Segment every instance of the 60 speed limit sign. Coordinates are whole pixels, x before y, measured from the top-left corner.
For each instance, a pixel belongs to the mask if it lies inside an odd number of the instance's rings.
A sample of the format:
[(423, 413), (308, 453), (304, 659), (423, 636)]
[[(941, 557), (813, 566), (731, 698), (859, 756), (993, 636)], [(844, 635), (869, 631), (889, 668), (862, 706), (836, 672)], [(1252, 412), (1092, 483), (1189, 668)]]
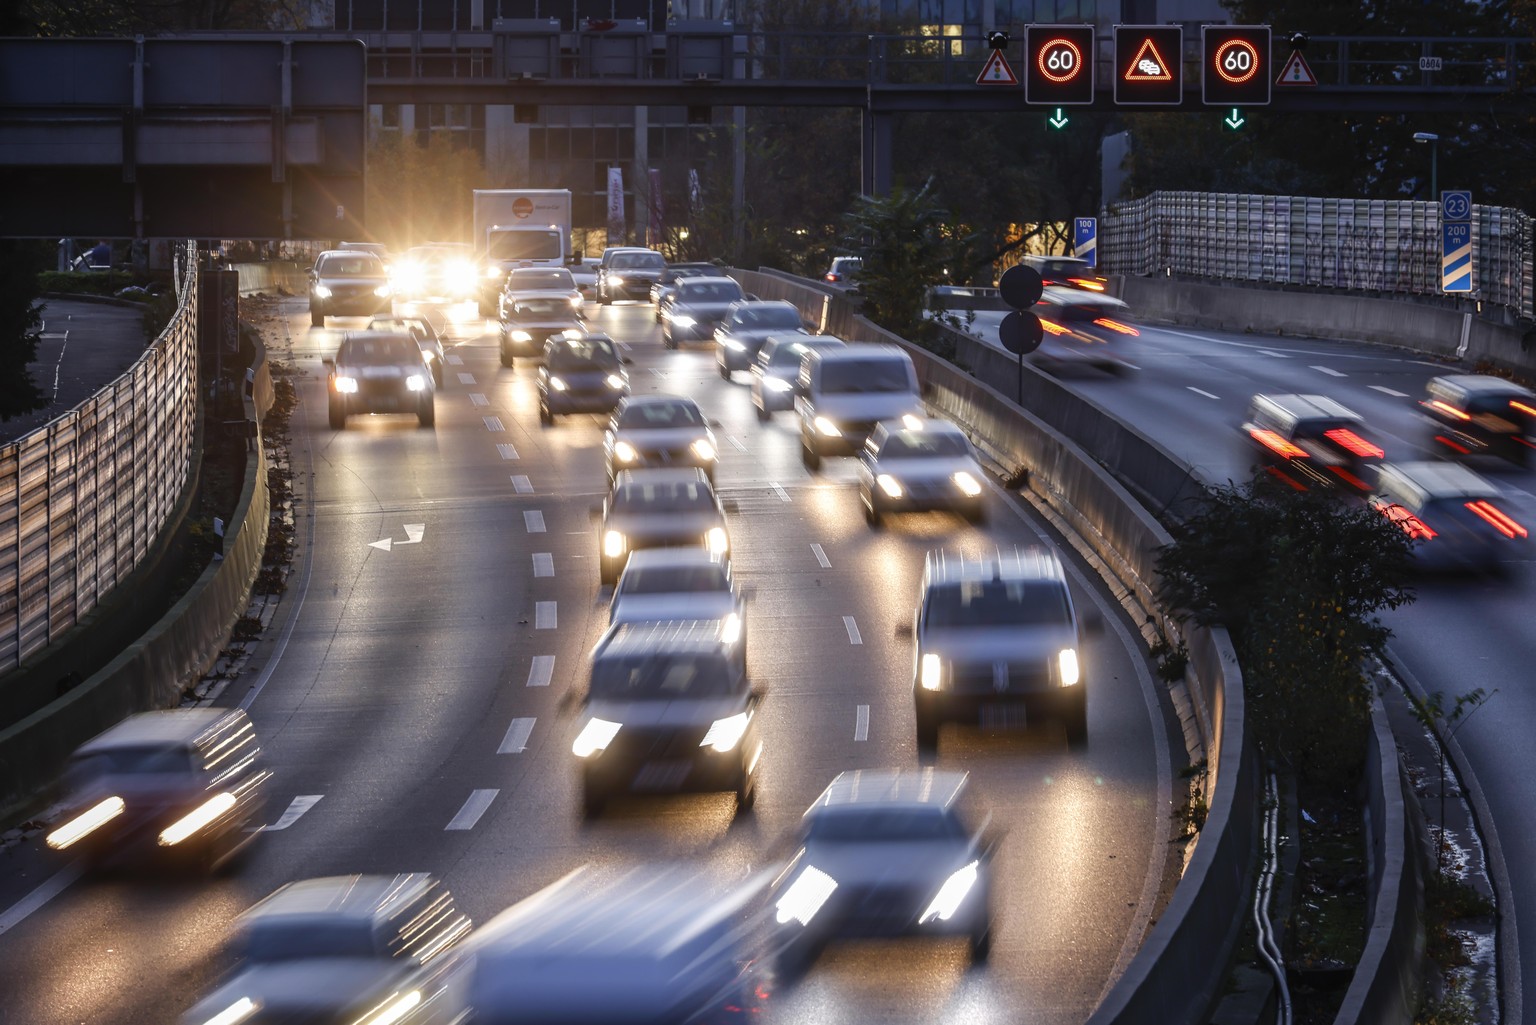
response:
[(1026, 103), (1055, 106), (1086, 105), (1094, 102), (1094, 27), (1090, 25), (1031, 25), (1026, 27), (1024, 82)]
[(1269, 105), (1271, 98), (1272, 73), (1268, 66), (1271, 59), (1271, 35), (1269, 26), (1208, 26), (1202, 26), (1202, 102), (1212, 106), (1235, 107)]

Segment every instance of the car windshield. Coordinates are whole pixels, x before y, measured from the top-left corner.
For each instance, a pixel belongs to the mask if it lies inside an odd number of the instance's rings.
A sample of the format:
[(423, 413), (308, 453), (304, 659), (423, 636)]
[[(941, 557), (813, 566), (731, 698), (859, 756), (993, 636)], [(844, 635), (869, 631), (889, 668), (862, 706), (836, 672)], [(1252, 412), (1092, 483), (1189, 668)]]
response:
[(729, 590), (729, 580), (723, 566), (718, 563), (705, 566), (683, 566), (651, 567), (640, 569), (632, 567), (625, 573), (619, 591), (623, 594), (659, 594), (720, 592)]
[(385, 271), (382, 263), (375, 255), (364, 253), (357, 253), (346, 255), (335, 255), (323, 257), (317, 270), (320, 276), (351, 276), (384, 277)]
[(572, 315), (571, 303), (565, 299), (553, 297), (549, 298), (533, 298), (519, 299), (512, 304), (511, 315), (514, 320), (542, 320), (554, 317), (565, 319)]
[(1059, 583), (1044, 581), (988, 580), (984, 581), (966, 581), (932, 587), (928, 596), (925, 621), (928, 627), (938, 628), (1049, 625), (1066, 625), (1070, 620), (1064, 588)]
[(725, 697), (739, 691), (738, 677), (731, 671), (729, 660), (720, 654), (650, 653), (618, 658), (600, 658), (593, 664), (590, 692), (593, 698), (614, 700), (675, 699)]
[(508, 287), (514, 290), (551, 290), (568, 291), (576, 287), (570, 271), (563, 268), (555, 269), (520, 269), (512, 271), (509, 277)]
[(658, 482), (628, 483), (618, 488), (613, 501), (614, 511), (654, 513), (710, 510), (714, 508), (714, 493), (706, 481), (670, 481)]
[(714, 267), (685, 266), (667, 267), (660, 279), (665, 282), (671, 282), (683, 278), (704, 276), (717, 272)]
[(678, 299), (684, 303), (691, 302), (720, 303), (739, 301), (744, 297), (740, 286), (734, 282), (714, 281), (684, 281), (678, 285)]
[(964, 456), (969, 454), (969, 447), (966, 439), (959, 434), (904, 430), (889, 435), (879, 452), (879, 457), (896, 459)]
[(621, 365), (621, 360), (611, 340), (607, 338), (564, 339), (550, 349), (548, 361), (551, 370), (618, 369)]
[(265, 963), (325, 957), (378, 957), (382, 954), (374, 940), (374, 923), (369, 919), (320, 921), (313, 914), (296, 918), (260, 921), (252, 924), (246, 931), (243, 953), (252, 961)]
[(631, 253), (617, 253), (612, 256), (609, 265), (611, 269), (620, 270), (632, 270), (636, 269), (659, 270), (664, 267), (664, 260), (660, 253), (650, 252), (633, 252)]
[(782, 344), (775, 347), (769, 359), (769, 364), (773, 366), (799, 366), (804, 353), (820, 346), (807, 345), (802, 343), (793, 343), (791, 344)]
[(1092, 270), (1082, 263), (1069, 260), (1045, 260), (1039, 262), (1036, 268), (1042, 277), (1057, 279), (1075, 276), (1091, 276)]
[(72, 763), (71, 774), (81, 779), (112, 775), (163, 774), (187, 774), (195, 771), (191, 752), (182, 747), (156, 746), (114, 748), (95, 752), (79, 757)]
[(420, 362), (420, 351), (413, 338), (399, 336), (386, 336), (367, 338), (350, 338), (344, 341), (338, 353), (337, 361), (350, 365), (390, 365), (406, 362)]
[(809, 817), (807, 837), (813, 840), (854, 843), (916, 841), (964, 838), (965, 834), (959, 822), (942, 808), (930, 807), (909, 808), (905, 807), (841, 807), (821, 810)]
[(619, 428), (646, 429), (703, 426), (704, 420), (697, 406), (690, 402), (680, 400), (672, 402), (656, 402), (634, 403), (628, 404), (618, 418)]
[(821, 389), (825, 393), (882, 393), (911, 391), (913, 387), (905, 360), (890, 358), (863, 358), (823, 363)]
[(738, 310), (732, 317), (734, 324), (746, 330), (794, 328), (802, 327), (798, 310), (792, 306), (780, 305), (749, 307)]
[(376, 318), (368, 324), (368, 331), (387, 331), (409, 333), (421, 340), (428, 340), (434, 338), (435, 334), (428, 323), (424, 320), (417, 318)]

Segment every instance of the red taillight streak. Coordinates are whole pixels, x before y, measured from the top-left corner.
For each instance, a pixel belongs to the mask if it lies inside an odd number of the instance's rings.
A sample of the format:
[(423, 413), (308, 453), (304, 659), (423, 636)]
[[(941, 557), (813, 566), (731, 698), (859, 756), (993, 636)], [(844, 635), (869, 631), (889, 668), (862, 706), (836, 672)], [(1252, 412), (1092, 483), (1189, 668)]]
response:
[(1278, 454), (1288, 459), (1295, 458), (1304, 458), (1308, 455), (1304, 450), (1282, 438), (1273, 431), (1258, 429), (1252, 429), (1249, 433), (1258, 442)]
[(1439, 400), (1434, 400), (1424, 404), (1429, 407), (1444, 413), (1456, 419), (1468, 421), (1472, 418), (1469, 414), (1445, 403)]
[(1382, 509), (1383, 514), (1390, 520), (1396, 523), (1413, 539), (1431, 539), (1437, 536), (1435, 531), (1428, 527), (1425, 523), (1402, 506), (1396, 504), (1387, 506)]
[(1536, 416), (1536, 409), (1522, 402), (1511, 400), (1510, 405), (1512, 409), (1519, 411), (1531, 416)]
[(1512, 538), (1517, 537), (1524, 538), (1529, 535), (1525, 528), (1498, 509), (1486, 501), (1480, 500), (1472, 502), (1465, 503), (1465, 507), (1493, 526), (1506, 536)]
[(1357, 456), (1369, 458), (1380, 458), (1384, 456), (1384, 450), (1361, 437), (1352, 431), (1344, 428), (1337, 428), (1325, 432), (1324, 436), (1328, 438)]
[(1070, 329), (1040, 317), (1040, 322), (1044, 330), (1054, 335), (1068, 334)]
[(1441, 435), (1437, 435), (1434, 440), (1443, 444), (1455, 450), (1461, 454), (1469, 454), (1469, 449)]
[(1100, 318), (1093, 321), (1094, 324), (1101, 326), (1125, 335), (1134, 336), (1139, 336), (1139, 330), (1108, 318)]
[(1339, 467), (1331, 467), (1332, 471), (1344, 481), (1357, 489), (1364, 491), (1370, 490), (1369, 485), (1358, 477), (1344, 469)]
[(1101, 292), (1105, 291), (1105, 286), (1099, 282), (1087, 279), (1076, 278), (1072, 278), (1067, 281), (1073, 285), (1086, 289)]

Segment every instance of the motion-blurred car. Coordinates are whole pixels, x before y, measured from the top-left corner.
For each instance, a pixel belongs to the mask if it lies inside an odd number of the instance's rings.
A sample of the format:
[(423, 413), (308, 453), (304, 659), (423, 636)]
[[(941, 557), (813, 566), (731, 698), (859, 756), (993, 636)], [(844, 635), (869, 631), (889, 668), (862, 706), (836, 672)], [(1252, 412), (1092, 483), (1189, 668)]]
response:
[(629, 377), (616, 344), (607, 334), (597, 332), (578, 337), (552, 337), (545, 342), (543, 362), (539, 369), (537, 384), (540, 422), (546, 426), (553, 425), (555, 415), (575, 413), (612, 413), (629, 393)]
[(1046, 286), (1061, 286), (1096, 292), (1105, 292), (1108, 282), (1087, 260), (1075, 257), (1044, 255), (1026, 255), (1021, 262), (1037, 272)]
[(321, 253), (309, 274), (309, 306), (312, 326), (323, 327), (327, 316), (369, 316), (391, 308), (393, 291), (385, 266), (377, 256), (364, 252), (331, 250)]
[(1423, 412), (1434, 422), (1433, 442), (1457, 456), (1494, 455), (1523, 466), (1530, 462), (1532, 449), (1536, 447), (1536, 393), (1510, 381), (1489, 375), (1450, 375), (1433, 378), (1427, 384), (1428, 397), (1420, 403)]
[(625, 247), (605, 251), (598, 272), (598, 302), (605, 304), (628, 300), (645, 302), (649, 300), (651, 287), (659, 278), (665, 267), (665, 260), (661, 253), (649, 249)]
[(717, 368), (720, 378), (729, 380), (733, 372), (750, 368), (767, 339), (774, 336), (786, 336), (798, 333), (808, 336), (798, 309), (788, 301), (745, 300), (730, 305), (714, 332)]
[(181, 1017), (179, 1025), (456, 1025), (465, 1020), (470, 974), (461, 964), (442, 963), (416, 967), (407, 961), (352, 957), (332, 957), (282, 961), (255, 965), (223, 983)]
[(862, 258), (858, 257), (841, 256), (833, 258), (828, 270), (823, 276), (823, 280), (828, 283), (847, 287), (853, 285), (857, 276), (862, 270)]
[(365, 328), (369, 332), (409, 333), (415, 339), (432, 373), (435, 386), (440, 388), (444, 385), (446, 356), (439, 334), (426, 317), (374, 317)]
[(504, 287), (500, 293), (496, 309), (498, 313), (507, 302), (534, 295), (541, 296), (563, 296), (575, 314), (582, 315), (584, 299), (571, 271), (564, 267), (529, 267), (514, 269), (507, 276)]
[(739, 660), (745, 660), (746, 628), (744, 603), (733, 581), (729, 560), (705, 548), (684, 547), (641, 550), (631, 554), (614, 590), (609, 609), (609, 625), (644, 622), (720, 620), (724, 625), (723, 639), (734, 642)]
[(762, 750), (755, 720), (762, 696), (751, 687), (722, 620), (630, 623), (612, 626), (592, 652), (590, 681), (582, 713), (583, 724), (571, 748), (580, 765), (583, 809), (588, 816), (599, 813), (612, 795), (626, 792), (735, 791), (738, 809), (749, 810), (755, 799), (756, 768)]
[(392, 259), (386, 245), (374, 242), (354, 242), (344, 241), (337, 244), (337, 250), (347, 251), (368, 252), (378, 257), (387, 270), (391, 267)]
[(659, 310), (664, 348), (675, 349), (686, 342), (711, 339), (717, 326), (731, 305), (748, 298), (735, 280), (727, 277), (699, 277), (680, 280), (668, 295)]
[(481, 279), (471, 246), (455, 243), (432, 243), (410, 248), (392, 267), (392, 276), (397, 298), (405, 302), (462, 302), (476, 298)]
[(915, 368), (909, 355), (897, 346), (886, 344), (861, 344), (811, 349), (804, 355), (796, 380), (794, 404), (800, 421), (802, 463), (811, 471), (819, 470), (824, 455), (857, 454), (878, 422), (910, 415), (925, 416)]
[(552, 339), (578, 339), (586, 335), (586, 329), (566, 298), (560, 295), (526, 294), (517, 298), (504, 297), (498, 327), (500, 363), (503, 367), (513, 368), (518, 356), (526, 358), (542, 356), (548, 341)]
[(66, 810), (60, 824), (45, 836), (49, 849), (67, 850), (94, 865), (161, 863), (215, 870), (237, 855), (255, 838), (265, 806), (268, 777), (251, 721), (241, 709), (187, 708), (134, 714), (77, 748), (65, 770)]
[(696, 402), (691, 398), (653, 394), (628, 397), (616, 411), (605, 434), (604, 447), (607, 472), (611, 481), (621, 470), (645, 467), (700, 467), (712, 483), (719, 449), (707, 421)]
[(1125, 373), (1131, 367), (1117, 354), (1122, 340), (1139, 336), (1139, 329), (1128, 323), (1129, 308), (1123, 300), (1094, 290), (1064, 285), (1049, 285), (1044, 290), (1039, 304), (1034, 311), (1041, 320), (1044, 331), (1043, 341), (1032, 357), (1031, 361), (1045, 369), (1057, 369), (1068, 366), (1086, 365), (1115, 374)]
[(1376, 489), (1369, 500), (1370, 505), (1405, 532), (1413, 542), (1412, 553), (1416, 565), (1427, 572), (1456, 571), (1501, 572), (1504, 560), (1527, 557), (1528, 529), (1503, 510), (1501, 493), (1495, 485), (1461, 464), (1434, 461), (1383, 463), (1377, 473)]
[[(941, 723), (966, 723), (987, 727), (1026, 726), (1046, 718), (1061, 721), (1069, 744), (1076, 747), (1087, 741), (1087, 682), (1082, 662), (1083, 634), (1061, 562), (1052, 551), (1036, 547), (972, 558), (939, 550), (926, 555), (915, 626), (914, 689), (918, 748), (925, 751), (936, 751)], [(1097, 615), (1085, 617), (1089, 630), (1097, 630), (1103, 621)]]
[(759, 422), (768, 422), (773, 412), (794, 408), (794, 389), (803, 356), (813, 348), (845, 345), (842, 340), (833, 336), (793, 334), (770, 336), (764, 343), (752, 365), (750, 386), (752, 402)]
[(357, 332), (345, 336), (334, 358), (323, 361), (327, 368), (328, 422), (333, 430), (344, 430), (348, 416), (356, 414), (414, 414), (421, 427), (432, 427), (435, 422), (435, 399), (433, 375), (415, 338), (409, 333), (377, 332)]
[(655, 318), (660, 323), (660, 310), (663, 300), (671, 294), (680, 279), (691, 277), (712, 277), (720, 275), (720, 269), (712, 263), (695, 262), (667, 264), (650, 290), (650, 301), (656, 307)]
[(505, 911), (484, 925), (456, 957), (471, 965), (470, 1001), (475, 1025), (524, 1025), (539, 1022), (567, 1025), (703, 1025), (752, 1019), (763, 1010), (765, 983), (757, 909), (766, 888), (768, 873), (733, 881), (702, 865), (631, 866), (617, 873), (581, 868)]
[(1254, 395), (1243, 430), (1255, 444), (1261, 467), (1300, 489), (1342, 487), (1361, 492), (1370, 490), (1367, 468), (1384, 459), (1384, 449), (1372, 440), (1361, 416), (1335, 400), (1319, 395), (1282, 394), (1270, 395)]
[(879, 423), (866, 442), (858, 467), (860, 496), (869, 525), (878, 527), (885, 515), (893, 511), (943, 509), (956, 512), (973, 522), (983, 522), (986, 512), (985, 477), (970, 440), (958, 426), (947, 421), (909, 415), (901, 419)]
[(829, 940), (847, 938), (927, 936), (967, 938), (973, 961), (986, 960), (992, 940), (991, 865), (1000, 838), (969, 806), (966, 772), (925, 769), (851, 771), (840, 773), (805, 812), (800, 826), (798, 850), (775, 882), (772, 898), (779, 930), (778, 963), (791, 977), (809, 968)]
[(702, 470), (695, 468), (628, 470), (620, 473), (603, 507), (600, 539), (600, 584), (616, 583), (632, 553), (649, 548), (698, 547), (723, 560), (729, 557), (730, 542), (722, 503)]

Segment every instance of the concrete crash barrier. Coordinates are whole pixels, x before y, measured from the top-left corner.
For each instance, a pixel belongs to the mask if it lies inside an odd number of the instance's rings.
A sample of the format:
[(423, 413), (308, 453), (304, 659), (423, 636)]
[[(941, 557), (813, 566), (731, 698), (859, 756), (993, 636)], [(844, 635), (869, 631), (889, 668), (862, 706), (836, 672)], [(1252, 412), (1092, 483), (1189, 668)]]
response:
[(308, 295), (308, 268), (293, 261), (273, 261), (269, 262), (233, 264), (233, 269), (238, 273), (239, 291), (242, 295), (260, 292), (275, 294), (282, 290), (297, 296)]
[[(264, 554), (270, 515), (266, 459), (258, 430), (247, 463), (243, 487), (225, 534), (223, 559), (213, 560), (186, 594), (155, 625), (103, 669), (40, 710), (0, 733), (0, 812), (15, 813), (53, 785), (67, 759), (79, 745), (134, 712), (176, 706), (184, 692), (213, 664), (247, 605)], [(258, 349), (255, 368), (258, 382), (265, 374), (270, 392), (270, 373), (263, 350)], [(255, 419), (257, 405), (247, 396), (246, 416)]]

